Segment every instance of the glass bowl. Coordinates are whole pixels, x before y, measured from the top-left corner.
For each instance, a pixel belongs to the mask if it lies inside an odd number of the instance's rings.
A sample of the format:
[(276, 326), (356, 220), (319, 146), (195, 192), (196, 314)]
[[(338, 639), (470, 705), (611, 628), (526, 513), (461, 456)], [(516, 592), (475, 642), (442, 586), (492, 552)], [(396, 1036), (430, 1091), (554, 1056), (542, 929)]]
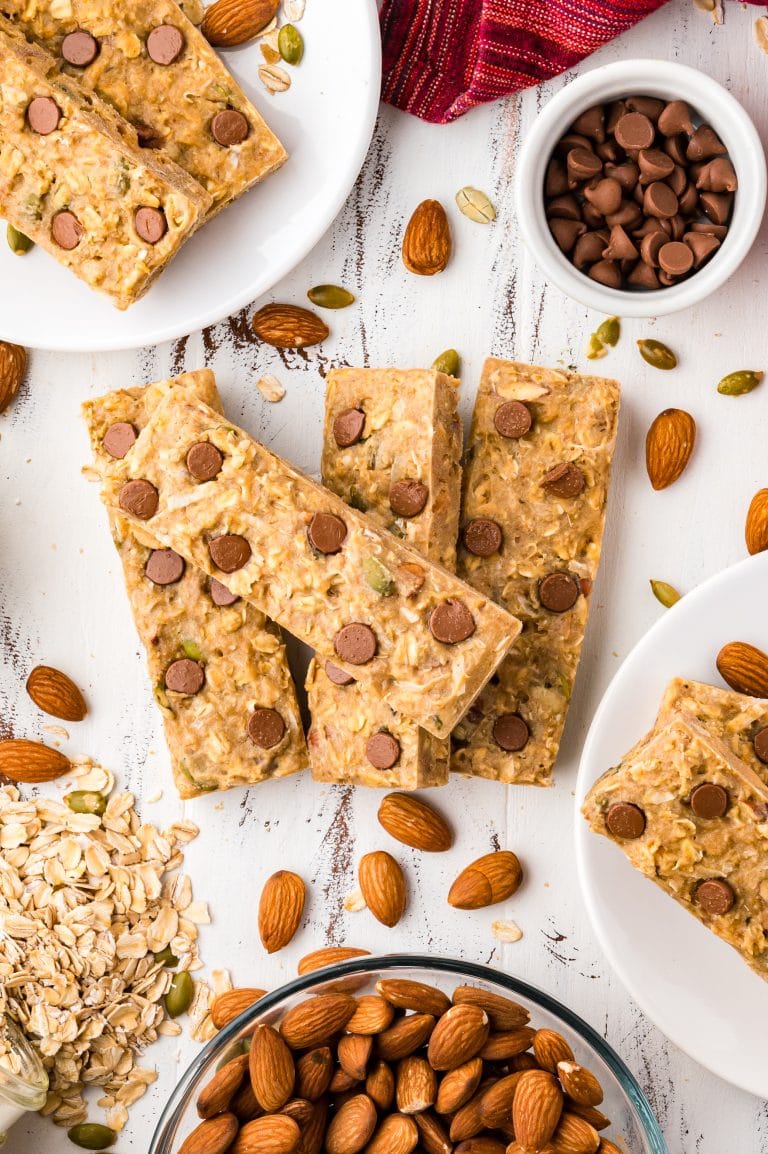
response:
[(482, 965), (421, 955), (391, 955), (359, 958), (310, 973), (265, 996), (218, 1033), (182, 1076), (160, 1119), (148, 1154), (176, 1154), (185, 1138), (199, 1123), (195, 1104), (200, 1091), (221, 1065), (242, 1052), (249, 1036), (258, 1024), (276, 1024), (292, 1006), (312, 995), (339, 988), (340, 979), (347, 990), (358, 994), (372, 991), (378, 977), (416, 979), (438, 986), (450, 994), (457, 985), (469, 984), (513, 999), (530, 1010), (532, 1026), (552, 1028), (564, 1036), (571, 1046), (577, 1061), (592, 1070), (602, 1084), (605, 1099), (600, 1109), (612, 1119), (612, 1126), (602, 1133), (629, 1154), (668, 1154), (667, 1145), (649, 1104), (633, 1075), (611, 1047), (581, 1018), (548, 995), (515, 978)]

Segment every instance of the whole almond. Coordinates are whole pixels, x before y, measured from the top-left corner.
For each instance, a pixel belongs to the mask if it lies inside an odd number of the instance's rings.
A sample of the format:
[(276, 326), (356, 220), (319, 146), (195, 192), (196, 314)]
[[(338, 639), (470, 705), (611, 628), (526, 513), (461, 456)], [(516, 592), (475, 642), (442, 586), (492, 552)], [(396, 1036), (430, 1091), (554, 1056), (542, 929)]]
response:
[(77, 686), (67, 675), (53, 667), (38, 665), (30, 672), (26, 685), (27, 692), (32, 700), (43, 712), (60, 719), (72, 722), (80, 721), (86, 716), (87, 708), (83, 695)]
[(558, 1062), (568, 1062), (574, 1060), (574, 1054), (568, 1042), (558, 1032), (548, 1029), (540, 1029), (535, 1032), (533, 1039), (533, 1052), (539, 1066), (551, 1073), (557, 1073)]
[(559, 1123), (563, 1108), (563, 1095), (559, 1085), (554, 1077), (546, 1071), (530, 1070), (524, 1072), (516, 1089), (513, 1104), (512, 1118), (517, 1141), (525, 1148), (534, 1151), (539, 1151), (550, 1141)]
[(380, 1111), (388, 1111), (392, 1106), (395, 1095), (395, 1079), (391, 1068), (386, 1061), (379, 1059), (372, 1063), (366, 1080), (365, 1087), (367, 1093)]
[(745, 528), (745, 538), (748, 552), (753, 555), (768, 549), (768, 488), (762, 488), (756, 492), (752, 499), (747, 514)]
[(257, 1100), (266, 1112), (277, 1112), (290, 1098), (293, 1093), (296, 1075), (294, 1059), (288, 1046), (278, 1031), (271, 1026), (259, 1025), (252, 1036), (249, 1052), (249, 1068), (251, 1084)]
[[(737, 692), (756, 697), (768, 697), (768, 655), (761, 650), (746, 642), (736, 641), (723, 646), (717, 656), (716, 662), (718, 671), (729, 686)], [(0, 756), (0, 771), (4, 768)]]
[(507, 997), (475, 987), (463, 985), (455, 988), (452, 998), (454, 1005), (467, 1003), (477, 1005), (484, 1009), (490, 1020), (492, 1029), (496, 1031), (508, 1031), (527, 1024), (530, 1019), (530, 1014), (523, 1006)]
[(278, 348), (304, 348), (321, 342), (329, 336), (329, 329), (317, 314), (300, 306), (276, 303), (265, 306), (254, 315), (252, 324), (257, 336), (266, 343)]
[(369, 1141), (377, 1124), (377, 1112), (373, 1101), (365, 1094), (357, 1094), (345, 1102), (334, 1114), (325, 1137), (325, 1148), (328, 1154), (358, 1154)]
[(653, 421), (648, 431), (646, 439), (646, 466), (648, 475), (654, 490), (663, 490), (675, 482), (681, 475), (689, 461), (695, 444), (696, 426), (693, 417), (682, 409), (670, 408), (661, 412)]
[(429, 199), (420, 203), (413, 212), (405, 232), (402, 247), (402, 258), (406, 268), (411, 272), (418, 275), (431, 276), (444, 270), (450, 258), (452, 247), (450, 228), (445, 210), (439, 201)]
[(8, 739), (0, 742), (0, 774), (15, 782), (34, 784), (47, 782), (55, 779), (70, 771), (71, 763), (62, 753), (43, 744), (25, 739)]
[(368, 1063), (373, 1049), (373, 1038), (369, 1035), (347, 1033), (339, 1041), (337, 1047), (337, 1058), (343, 1071), (356, 1082), (362, 1082), (366, 1076)]
[(448, 903), (458, 909), (478, 909), (504, 900), (516, 892), (522, 881), (522, 868), (516, 855), (510, 851), (498, 851), (483, 856), (466, 867), (458, 876), (451, 887), (448, 896)]
[(398, 1110), (403, 1114), (414, 1114), (422, 1112), (434, 1104), (437, 1093), (437, 1076), (431, 1065), (424, 1057), (413, 1055), (401, 1060), (398, 1065), (396, 1079), (396, 1100)]
[(210, 44), (216, 47), (231, 47), (242, 44), (252, 39), (267, 26), (276, 15), (280, 0), (216, 0), (205, 11), (201, 26), (201, 31)]
[(273, 874), (264, 885), (261, 896), (258, 915), (258, 924), (261, 940), (268, 953), (273, 953), (283, 948), (291, 941), (299, 926), (302, 916), (305, 898), (305, 886), (303, 880), (294, 872), (281, 870)]
[(590, 1071), (572, 1060), (564, 1060), (557, 1063), (557, 1072), (564, 1090), (569, 1098), (580, 1105), (596, 1107), (603, 1101), (603, 1090), (597, 1077)]
[(6, 341), (0, 341), (0, 413), (4, 412), (14, 399), (23, 380), (27, 364), (27, 352), (23, 347)]
[(596, 1130), (583, 1119), (566, 1111), (562, 1116), (550, 1143), (552, 1154), (596, 1154), (600, 1146), (600, 1137)]
[(458, 1110), (472, 1098), (480, 1083), (483, 1071), (483, 1063), (481, 1058), (475, 1057), (446, 1073), (440, 1082), (436, 1102), (436, 1108), (439, 1113), (446, 1114), (451, 1114)]
[(308, 1100), (300, 1098), (292, 1098), (282, 1106), (279, 1112), (293, 1119), (302, 1131), (313, 1119), (314, 1110), (313, 1103)]
[(419, 1133), (415, 1123), (411, 1117), (400, 1114), (391, 1114), (382, 1120), (373, 1137), (365, 1148), (366, 1154), (410, 1154), (418, 1144)]
[(479, 1111), (483, 1124), (489, 1128), (494, 1129), (508, 1122), (512, 1115), (512, 1106), (517, 1086), (524, 1072), (515, 1072), (499, 1079), (483, 1093), (480, 1103)]
[(267, 991), (256, 988), (236, 988), (217, 995), (213, 1002), (211, 1010), (211, 1017), (214, 1025), (217, 1029), (221, 1029), (258, 1001)]
[(358, 880), (363, 896), (370, 911), (377, 920), (389, 927), (396, 925), (404, 914), (406, 905), (406, 884), (402, 869), (392, 856), (384, 851), (375, 851), (362, 856), (358, 868)]
[(319, 1154), (323, 1148), (327, 1126), (328, 1104), (325, 1098), (312, 1103), (312, 1117), (307, 1125), (303, 1128), (300, 1147), (300, 1154)]
[(598, 1148), (598, 1154), (622, 1154), (622, 1152), (617, 1145), (607, 1138), (602, 1138), (600, 1145)]
[(451, 1154), (454, 1148), (442, 1123), (430, 1110), (413, 1116), (419, 1132), (421, 1148), (428, 1154)]
[(454, 1154), (505, 1154), (506, 1148), (506, 1144), (497, 1139), (489, 1136), (481, 1135), (464, 1140), (454, 1147)]
[(333, 1075), (333, 1057), (330, 1048), (325, 1045), (311, 1050), (307, 1053), (302, 1055), (296, 1065), (296, 1092), (300, 1097), (313, 1101), (322, 1097), (327, 1090)]
[(204, 1121), (186, 1138), (179, 1149), (178, 1154), (224, 1154), (232, 1148), (231, 1143), (237, 1134), (239, 1125), (238, 1120), (233, 1114), (226, 1113)]
[(484, 1127), (480, 1111), (482, 1099), (492, 1080), (487, 1078), (480, 1086), (477, 1093), (451, 1117), (449, 1134), (451, 1141), (456, 1143), (475, 1136), (481, 1133)]
[(293, 1050), (309, 1049), (326, 1044), (339, 1032), (343, 1029), (354, 1013), (356, 1006), (355, 999), (348, 995), (331, 993), (317, 995), (290, 1008), (283, 1019), (280, 1027), (283, 1038)]
[(228, 1154), (292, 1154), (299, 1144), (301, 1137), (301, 1131), (294, 1120), (283, 1115), (273, 1114), (255, 1119), (242, 1127), (234, 1142), (229, 1149)]
[(453, 835), (445, 819), (427, 803), (412, 795), (401, 793), (392, 793), (383, 798), (378, 811), (378, 820), (385, 830), (398, 841), (413, 848), (428, 852), (444, 852), (453, 846)]
[(236, 1115), (241, 1125), (262, 1115), (264, 1111), (256, 1099), (249, 1078), (244, 1080), (241, 1086), (232, 1099), (230, 1105), (230, 1111)]
[(301, 958), (298, 964), (297, 971), (300, 976), (328, 966), (333, 966), (341, 962), (356, 958), (370, 955), (370, 951), (364, 949), (348, 947), (326, 947), (312, 952)]
[(380, 996), (374, 995), (363, 995), (357, 999), (357, 1008), (354, 1015), (347, 1024), (347, 1030), (351, 1033), (366, 1035), (373, 1035), (381, 1033), (390, 1026), (394, 1017), (394, 1006)]
[(400, 1009), (432, 1014), (438, 1017), (450, 1008), (451, 1002), (447, 995), (435, 986), (411, 979), (381, 979), (376, 984), (377, 992), (392, 1005)]
[(377, 1036), (377, 1054), (387, 1061), (396, 1061), (408, 1056), (420, 1048), (431, 1034), (435, 1026), (435, 1017), (427, 1014), (414, 1014), (400, 1019), (391, 1027)]
[(567, 1104), (569, 1112), (583, 1118), (595, 1129), (599, 1131), (607, 1128), (611, 1124), (609, 1118), (599, 1110), (594, 1107), (583, 1105), (570, 1098)]
[(531, 1046), (536, 1032), (531, 1027), (523, 1026), (510, 1031), (496, 1032), (490, 1034), (480, 1053), (482, 1058), (488, 1061), (505, 1061), (524, 1054)]
[(199, 1116), (204, 1119), (210, 1118), (223, 1113), (229, 1109), (231, 1101), (237, 1092), (242, 1082), (248, 1066), (248, 1055), (240, 1055), (221, 1068), (199, 1094), (197, 1101), (197, 1111)]
[(431, 1035), (427, 1052), (430, 1063), (437, 1070), (448, 1070), (456, 1068), (477, 1055), (484, 1045), (489, 1033), (489, 1020), (487, 1014), (479, 1007), (468, 1005), (457, 1005), (452, 1007), (439, 1018)]

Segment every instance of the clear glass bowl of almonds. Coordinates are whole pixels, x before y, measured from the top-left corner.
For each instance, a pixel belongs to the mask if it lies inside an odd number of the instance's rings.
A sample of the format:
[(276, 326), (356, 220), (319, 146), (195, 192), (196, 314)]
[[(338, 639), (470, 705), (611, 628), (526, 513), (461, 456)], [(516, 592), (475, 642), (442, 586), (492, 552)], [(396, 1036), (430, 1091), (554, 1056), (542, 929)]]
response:
[(222, 1029), (183, 1075), (158, 1124), (149, 1154), (391, 1154), (669, 1154), (647, 1099), (627, 1067), (609, 1045), (571, 1010), (522, 981), (481, 965), (418, 955), (363, 956), (318, 969), (259, 999)]

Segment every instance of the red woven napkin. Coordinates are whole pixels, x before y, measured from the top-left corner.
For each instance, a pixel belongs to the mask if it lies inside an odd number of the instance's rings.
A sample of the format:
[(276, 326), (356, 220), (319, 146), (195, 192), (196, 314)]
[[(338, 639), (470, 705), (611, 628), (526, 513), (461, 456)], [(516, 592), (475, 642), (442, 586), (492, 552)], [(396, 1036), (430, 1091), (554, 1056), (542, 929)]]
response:
[(539, 83), (571, 67), (664, 4), (667, 0), (385, 0), (380, 14), (383, 39), (383, 100), (435, 124), (450, 122), (477, 105)]

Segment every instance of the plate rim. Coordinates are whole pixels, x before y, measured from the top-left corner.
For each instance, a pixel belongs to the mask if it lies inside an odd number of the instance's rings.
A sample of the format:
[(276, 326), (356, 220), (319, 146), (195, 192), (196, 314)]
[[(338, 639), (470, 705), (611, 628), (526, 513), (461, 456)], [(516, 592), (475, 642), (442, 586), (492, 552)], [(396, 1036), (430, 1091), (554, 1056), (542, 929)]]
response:
[[(608, 934), (603, 931), (602, 921), (597, 912), (596, 895), (588, 881), (586, 853), (592, 833), (581, 813), (581, 806), (588, 790), (597, 778), (590, 779), (589, 766), (598, 730), (602, 729), (603, 717), (610, 714), (611, 700), (616, 685), (629, 663), (639, 662), (648, 650), (653, 650), (658, 636), (663, 637), (675, 607), (671, 608), (654, 623), (629, 651), (609, 682), (594, 713), (582, 747), (574, 793), (574, 846), (580, 891), (597, 943), (622, 985), (648, 1018), (668, 1040), (695, 1062), (722, 1080), (761, 1099), (766, 1097), (766, 1087), (750, 1081), (749, 1077), (731, 1076), (691, 1048), (687, 1040), (675, 1029), (670, 1029), (648, 1005), (642, 988), (627, 974)], [(768, 571), (768, 552), (746, 557), (707, 578), (683, 597), (689, 606), (709, 597), (719, 586), (738, 578), (739, 574), (751, 568), (762, 568)]]

